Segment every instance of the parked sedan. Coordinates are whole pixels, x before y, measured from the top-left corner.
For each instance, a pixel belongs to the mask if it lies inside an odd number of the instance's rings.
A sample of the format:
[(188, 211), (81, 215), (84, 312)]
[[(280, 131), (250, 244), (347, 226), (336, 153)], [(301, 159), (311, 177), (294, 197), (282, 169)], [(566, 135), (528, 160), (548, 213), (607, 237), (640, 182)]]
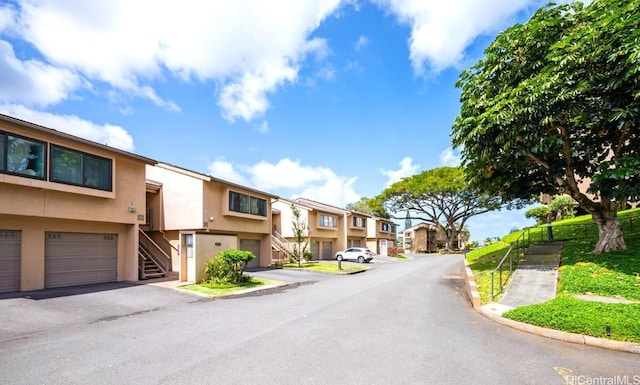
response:
[(337, 261), (348, 260), (352, 260), (357, 261), (360, 263), (370, 262), (373, 258), (373, 253), (368, 248), (355, 247), (349, 248), (343, 251), (337, 252), (335, 257)]

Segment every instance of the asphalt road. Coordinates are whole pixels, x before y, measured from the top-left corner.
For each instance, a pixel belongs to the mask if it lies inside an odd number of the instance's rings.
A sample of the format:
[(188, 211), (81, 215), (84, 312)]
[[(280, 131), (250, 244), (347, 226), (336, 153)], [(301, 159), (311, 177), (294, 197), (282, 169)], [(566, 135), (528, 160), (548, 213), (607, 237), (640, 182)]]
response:
[(32, 299), (18, 298), (0, 299), (0, 383), (5, 384), (439, 384), (566, 384), (611, 383), (640, 384), (640, 359), (639, 355), (561, 342), (533, 335), (493, 323), (472, 309), (464, 293), (462, 256), (428, 256), (406, 261), (375, 264), (365, 273), (346, 276), (307, 274), (302, 277), (291, 272), (298, 282), (296, 286), (267, 294), (228, 299), (211, 300), (152, 286), (113, 287), (109, 290), (51, 298)]

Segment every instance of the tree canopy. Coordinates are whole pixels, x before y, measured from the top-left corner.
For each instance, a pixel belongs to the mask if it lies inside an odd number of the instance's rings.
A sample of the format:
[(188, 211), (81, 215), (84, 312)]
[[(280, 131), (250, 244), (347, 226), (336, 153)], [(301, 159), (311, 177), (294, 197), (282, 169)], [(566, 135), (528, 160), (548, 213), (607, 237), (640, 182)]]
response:
[(408, 211), (410, 219), (422, 220), (435, 225), (439, 229), (440, 233), (446, 235), (447, 248), (453, 249), (453, 245), (459, 234), (464, 228), (466, 222), (470, 217), (493, 210), (501, 207), (499, 199), (483, 194), (469, 186), (460, 167), (442, 167), (434, 169), (427, 170), (397, 182), (383, 191), (378, 197), (390, 211), (396, 212)]
[(638, 78), (640, 74), (640, 0), (595, 0), (588, 6), (578, 3), (558, 6), (551, 4), (540, 9), (527, 23), (515, 25), (499, 34), (486, 50), (484, 58), (461, 74), (457, 86), (462, 88), (461, 109), (452, 130), (454, 145), (460, 148), (467, 178), (471, 185), (489, 194), (498, 194), (506, 201), (517, 198), (528, 198), (542, 193), (567, 194), (577, 201), (581, 208), (590, 213), (600, 230), (600, 238), (594, 252), (626, 248), (616, 215), (618, 207), (628, 200), (638, 200), (640, 195), (640, 133), (638, 126), (640, 115), (640, 90)]
[(362, 213), (367, 214), (381, 218), (390, 219), (390, 215), (378, 197), (371, 198), (367, 197), (362, 197), (359, 201), (352, 203), (346, 204), (346, 209), (356, 211)]

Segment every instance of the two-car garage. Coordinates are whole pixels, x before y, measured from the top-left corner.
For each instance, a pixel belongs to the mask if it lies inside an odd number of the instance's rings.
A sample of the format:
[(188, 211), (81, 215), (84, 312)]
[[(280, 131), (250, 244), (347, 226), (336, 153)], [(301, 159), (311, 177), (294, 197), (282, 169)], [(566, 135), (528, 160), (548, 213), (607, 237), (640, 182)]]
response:
[[(44, 287), (49, 288), (108, 282), (117, 281), (117, 262), (118, 240), (117, 234), (80, 233), (62, 232), (46, 232), (44, 246)], [(5, 230), (0, 230), (0, 292), (20, 291), (21, 257), (21, 244), (22, 240), (21, 231)]]

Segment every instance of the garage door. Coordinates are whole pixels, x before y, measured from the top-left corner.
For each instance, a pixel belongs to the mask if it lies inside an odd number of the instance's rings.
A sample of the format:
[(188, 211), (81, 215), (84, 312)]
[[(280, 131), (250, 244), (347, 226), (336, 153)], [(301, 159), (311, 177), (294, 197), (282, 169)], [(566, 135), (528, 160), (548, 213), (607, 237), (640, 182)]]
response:
[(247, 264), (247, 268), (260, 267), (260, 258), (261, 240), (244, 239), (246, 240), (240, 239), (240, 250), (251, 251), (257, 257)]
[(311, 251), (313, 256), (312, 259), (320, 259), (320, 242), (318, 241), (314, 241), (316, 242), (312, 242), (310, 248)]
[(20, 257), (21, 235), (20, 231), (8, 231), (0, 230), (0, 292), (4, 292), (19, 291), (20, 287)]
[(47, 288), (117, 281), (117, 235), (111, 234), (63, 233), (47, 233), (45, 248), (45, 287)]
[(326, 242), (322, 242), (322, 259), (328, 260), (333, 259), (334, 255), (333, 254), (333, 242), (328, 242), (324, 241)]

